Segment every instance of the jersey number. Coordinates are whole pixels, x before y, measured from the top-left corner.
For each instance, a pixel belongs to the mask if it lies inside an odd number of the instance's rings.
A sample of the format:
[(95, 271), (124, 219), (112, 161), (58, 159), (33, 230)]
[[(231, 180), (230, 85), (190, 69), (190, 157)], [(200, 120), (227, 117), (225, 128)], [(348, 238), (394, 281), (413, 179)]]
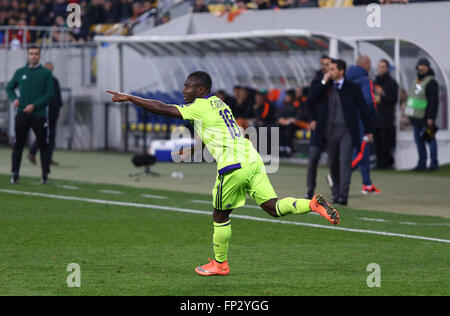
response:
[(220, 110), (219, 113), (223, 119), (233, 139), (234, 139), (241, 136), (241, 130), (240, 128), (235, 121), (231, 113), (228, 109), (224, 109), (226, 110)]

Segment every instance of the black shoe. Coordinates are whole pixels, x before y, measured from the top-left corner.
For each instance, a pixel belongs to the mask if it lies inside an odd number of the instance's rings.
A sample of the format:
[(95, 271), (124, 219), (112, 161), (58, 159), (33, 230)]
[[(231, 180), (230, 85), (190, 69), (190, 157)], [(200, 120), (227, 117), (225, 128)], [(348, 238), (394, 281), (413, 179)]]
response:
[(49, 184), (49, 182), (48, 175), (44, 174), (43, 176), (42, 174), (41, 183), (41, 184), (46, 185), (44, 184)]
[(348, 203), (347, 199), (340, 199), (339, 202), (339, 204), (344, 206), (348, 205)]
[(13, 177), (12, 177), (10, 182), (12, 183), (10, 184), (18, 184), (19, 180), (19, 176), (18, 174), (14, 174)]
[(333, 196), (331, 200), (333, 204), (339, 204), (340, 201), (339, 198), (338, 198), (334, 196)]
[(305, 199), (312, 200), (312, 199), (314, 195), (312, 194), (306, 193), (304, 196)]

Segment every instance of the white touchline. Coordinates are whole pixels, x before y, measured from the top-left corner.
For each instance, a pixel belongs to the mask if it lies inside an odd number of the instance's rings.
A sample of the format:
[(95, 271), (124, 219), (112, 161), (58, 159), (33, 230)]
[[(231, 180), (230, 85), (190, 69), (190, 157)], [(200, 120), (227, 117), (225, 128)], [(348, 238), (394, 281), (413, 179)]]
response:
[(212, 206), (212, 201), (200, 200), (190, 200), (190, 202), (200, 204), (211, 204)]
[(167, 199), (167, 197), (165, 196), (154, 195), (148, 194), (142, 194), (141, 197), (155, 199)]
[[(186, 213), (206, 215), (211, 216), (211, 212), (189, 209), (179, 208), (167, 206), (156, 205), (127, 202), (114, 201), (67, 196), (41, 193), (0, 189), (1, 193), (15, 194), (22, 195), (42, 197), (64, 200), (69, 200), (76, 201), (99, 204), (104, 204), (120, 206), (144, 208), (179, 212)], [(362, 233), (386, 236), (394, 237), (398, 237), (446, 243), (450, 243), (450, 240), (429, 237), (396, 233), (375, 231), (369, 230), (349, 228), (330, 226), (308, 223), (294, 222), (283, 220), (262, 218), (244, 215), (232, 214), (230, 217), (250, 220), (254, 221), (303, 226), (349, 232)]]
[(71, 190), (77, 190), (78, 188), (79, 187), (68, 185), (57, 185), (58, 187)]
[(362, 217), (358, 217), (358, 219), (365, 221), (383, 222), (391, 222), (388, 220), (382, 219), (372, 218)]
[(123, 193), (119, 191), (108, 190), (104, 189), (102, 190), (98, 190), (98, 192), (103, 193), (110, 194), (119, 195)]

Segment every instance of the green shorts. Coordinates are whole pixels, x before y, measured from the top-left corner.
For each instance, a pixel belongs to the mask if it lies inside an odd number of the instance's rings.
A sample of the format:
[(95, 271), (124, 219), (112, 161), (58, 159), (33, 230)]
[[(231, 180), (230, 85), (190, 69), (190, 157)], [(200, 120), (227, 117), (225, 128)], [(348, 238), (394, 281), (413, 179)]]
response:
[(219, 171), (216, 181), (212, 194), (213, 194), (213, 207), (218, 210), (229, 210), (244, 206), (246, 202), (247, 194), (255, 200), (258, 205), (260, 205), (269, 200), (277, 198), (277, 196), (266, 173), (264, 164), (260, 157), (255, 163), (243, 164), (240, 168), (229, 171), (222, 174)]

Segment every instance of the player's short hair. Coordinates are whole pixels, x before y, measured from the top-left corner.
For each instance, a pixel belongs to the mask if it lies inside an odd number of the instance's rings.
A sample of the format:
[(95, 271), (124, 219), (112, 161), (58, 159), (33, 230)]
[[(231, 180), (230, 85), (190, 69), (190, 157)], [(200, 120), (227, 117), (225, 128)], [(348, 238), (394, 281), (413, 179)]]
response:
[(344, 61), (340, 59), (332, 59), (331, 62), (332, 64), (336, 64), (337, 65), (337, 69), (339, 70), (343, 70), (345, 74), (346, 69), (346, 65), (345, 61)]
[(211, 91), (212, 83), (212, 81), (210, 76), (208, 73), (201, 71), (197, 71), (192, 73), (187, 77), (190, 78), (194, 78), (198, 85), (205, 87), (209, 92)]
[(331, 59), (331, 57), (327, 56), (329, 55), (324, 54), (322, 55), (321, 55), (319, 59), (321, 60), (324, 59)]

